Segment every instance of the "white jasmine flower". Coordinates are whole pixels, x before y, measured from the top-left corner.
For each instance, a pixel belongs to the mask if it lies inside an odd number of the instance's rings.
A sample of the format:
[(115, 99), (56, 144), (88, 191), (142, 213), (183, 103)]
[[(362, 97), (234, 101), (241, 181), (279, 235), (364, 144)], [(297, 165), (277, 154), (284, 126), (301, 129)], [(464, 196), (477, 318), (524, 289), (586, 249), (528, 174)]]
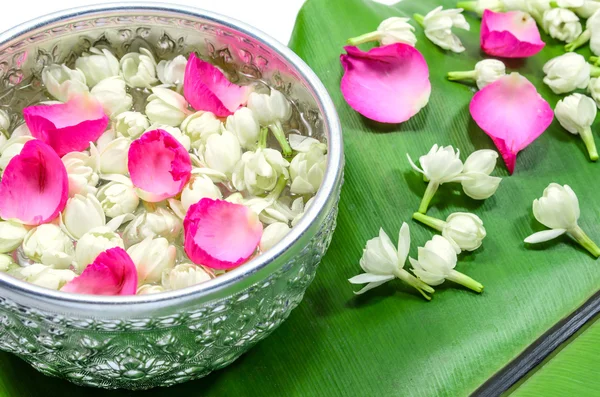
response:
[(397, 43), (404, 43), (414, 47), (417, 41), (417, 40), (414, 34), (414, 27), (409, 24), (409, 18), (395, 17), (390, 17), (381, 22), (376, 31), (364, 34), (354, 38), (348, 39), (348, 44), (356, 46), (362, 43), (373, 41), (379, 41), (381, 45), (387, 45)]
[[(589, 39), (590, 49), (594, 55), (600, 55), (600, 10), (587, 20), (586, 25), (586, 31), (576, 40), (580, 40), (578, 41)], [(599, 64), (595, 63), (595, 67)], [(576, 44), (574, 41), (572, 44)], [(582, 44), (586, 43), (584, 41)]]
[(96, 228), (86, 233), (79, 239), (75, 248), (75, 265), (76, 269), (79, 273), (85, 269), (89, 264), (93, 263), (99, 254), (109, 249), (117, 247), (124, 248), (124, 243), (121, 236), (109, 227), (105, 226)]
[(485, 149), (473, 152), (467, 159), (464, 164), (463, 168), (461, 184), (466, 195), (477, 200), (483, 200), (489, 198), (496, 192), (502, 178), (490, 176), (496, 165), (498, 154), (496, 151)]
[(600, 79), (598, 78), (592, 78), (587, 88), (590, 94), (596, 103), (597, 107), (600, 107)]
[(452, 243), (458, 254), (461, 251), (474, 251), (480, 247), (484, 238), (486, 237), (486, 231), (480, 218), (475, 214), (459, 212), (451, 214), (445, 221), (440, 220), (417, 212), (412, 215), (414, 219), (441, 232), (443, 237)]
[(222, 199), (222, 194), (220, 190), (207, 175), (194, 175), (181, 192), (181, 201), (184, 211), (187, 211), (191, 205), (198, 203), (203, 198)]
[(22, 224), (16, 222), (10, 221), (0, 221), (0, 253), (8, 253), (13, 251), (20, 246), (28, 231)]
[(570, 92), (580, 88), (582, 89), (587, 87), (590, 79), (590, 65), (582, 55), (574, 53), (567, 53), (560, 56), (553, 58), (544, 65), (543, 70), (546, 75), (543, 81), (551, 88), (554, 93), (558, 94)]
[(37, 263), (23, 267), (17, 267), (9, 271), (9, 274), (17, 278), (42, 287), (54, 290), (59, 290), (67, 283), (77, 276), (73, 271), (66, 269), (57, 269)]
[(291, 229), (287, 223), (278, 222), (268, 225), (264, 230), (260, 242), (259, 247), (262, 252), (264, 252), (268, 250), (278, 243)]
[(110, 51), (106, 49), (101, 50), (94, 47), (90, 49), (90, 53), (85, 53), (76, 59), (75, 66), (78, 69), (84, 74), (87, 85), (91, 88), (98, 84), (102, 80), (119, 75), (120, 71), (119, 62), (115, 56)]
[(156, 63), (152, 54), (147, 48), (140, 48), (139, 52), (130, 52), (126, 54), (121, 58), (120, 63), (121, 70), (125, 81), (130, 87), (143, 88), (149, 88), (159, 80), (156, 77)]
[[(312, 197), (304, 204), (302, 209), (298, 211), (298, 214), (293, 218), (291, 223), (292, 227), (296, 226), (296, 225), (304, 215), (307, 210), (309, 209), (312, 204), (314, 200), (314, 197)], [(292, 210), (294, 210), (294, 206), (292, 204)], [(294, 201), (295, 205), (296, 201)]]
[(571, 52), (574, 51), (589, 41), (590, 41), (590, 48), (593, 53), (597, 54), (597, 52), (600, 48), (600, 13), (594, 13), (586, 22), (585, 30), (581, 33), (572, 41), (565, 45), (565, 51)]
[(102, 105), (106, 114), (112, 119), (113, 119), (120, 114), (131, 109), (133, 102), (131, 95), (127, 94), (126, 88), (126, 84), (122, 77), (118, 76), (114, 76), (105, 79), (99, 82), (91, 89), (91, 93)]
[(42, 71), (42, 80), (44, 85), (47, 90), (53, 97), (62, 102), (67, 102), (72, 95), (89, 92), (89, 88), (86, 84), (86, 78), (82, 71), (75, 69), (71, 69), (64, 65), (53, 64), (44, 67)]
[(27, 136), (31, 137), (32, 136), (30, 131), (26, 124), (21, 124), (12, 131), (11, 138), (13, 138)]
[(203, 268), (189, 263), (180, 264), (169, 270), (165, 271), (162, 275), (162, 286), (167, 290), (174, 290), (188, 287), (208, 281), (215, 277)]
[(175, 127), (179, 126), (190, 112), (188, 110), (188, 104), (184, 97), (176, 92), (167, 88), (161, 87), (154, 87), (152, 90), (153, 94), (148, 97), (148, 102), (145, 109), (146, 115), (152, 123), (164, 124)]
[[(128, 154), (131, 143), (130, 138), (120, 137), (111, 141), (104, 146), (99, 146), (97, 149), (98, 151), (100, 171), (104, 174), (113, 174), (128, 175)], [(94, 148), (91, 149), (94, 153)]]
[[(219, 171), (209, 168), (204, 164), (200, 164), (193, 167), (191, 171), (192, 175), (204, 175), (208, 177), (215, 183), (222, 183), (227, 181), (227, 176), (223, 173)], [(191, 158), (196, 156), (190, 155)]]
[(75, 252), (74, 245), (70, 238), (57, 226), (53, 224), (43, 224), (32, 229), (25, 235), (22, 246), (24, 254), (32, 260), (58, 269), (64, 269), (69, 267), (73, 261)]
[(0, 132), (7, 133), (10, 127), (11, 122), (10, 121), (10, 117), (8, 113), (4, 110), (0, 109)]
[(182, 55), (179, 55), (173, 59), (168, 61), (164, 60), (160, 61), (157, 66), (156, 70), (158, 78), (163, 84), (168, 85), (174, 85), (179, 86), (183, 84), (185, 71), (187, 63), (187, 59)]
[(410, 245), (410, 234), (408, 225), (403, 222), (399, 235), (398, 248), (396, 248), (386, 233), (380, 228), (379, 237), (368, 240), (359, 264), (365, 273), (356, 276), (349, 279), (349, 282), (353, 284), (362, 284), (369, 283), (355, 294), (360, 294), (377, 287), (395, 278), (400, 279), (419, 291), (427, 300), (431, 300), (427, 293), (431, 294), (435, 291), (426, 284), (417, 279), (404, 269), (404, 265), (408, 256)]
[(327, 156), (324, 152), (322, 146), (316, 145), (311, 145), (307, 152), (299, 152), (292, 160), (290, 164), (290, 174), (292, 182), (290, 187), (290, 191), (295, 194), (313, 194), (317, 192), (323, 180), (327, 164)]
[(271, 224), (279, 222), (288, 224), (292, 221), (292, 226), (295, 225), (294, 221), (298, 221), (303, 214), (305, 210), (304, 202), (302, 197), (298, 197), (292, 201), (291, 197), (285, 196), (286, 197), (281, 197), (265, 207), (259, 214), (260, 221), (264, 224)]
[(142, 285), (148, 283), (154, 283), (160, 281), (163, 271), (167, 271), (173, 268), (177, 254), (175, 246), (169, 244), (168, 240), (164, 238), (158, 238), (146, 237), (143, 241), (128, 248), (127, 252), (136, 266), (138, 275), (138, 285)]
[(91, 194), (86, 194), (88, 196), (76, 195), (68, 200), (64, 210), (60, 216), (60, 224), (63, 230), (71, 237), (76, 240), (80, 238), (87, 232), (95, 228), (106, 225), (106, 218), (101, 205), (97, 198)]
[(110, 128), (100, 136), (96, 142), (97, 143), (90, 146), (90, 152), (92, 155), (92, 157), (97, 156), (99, 157), (99, 152), (97, 151), (106, 147), (112, 141), (117, 138), (117, 134), (114, 129)]
[(6, 141), (2, 147), (0, 147), (0, 170), (4, 170), (12, 159), (14, 157), (20, 153), (24, 146), (26, 142), (35, 138), (29, 136), (19, 136), (15, 137), (12, 137)]
[(600, 3), (596, 0), (583, 0), (581, 6), (573, 7), (573, 11), (581, 18), (589, 18), (593, 16), (600, 8)]
[(481, 89), (497, 80), (506, 74), (506, 69), (503, 62), (495, 59), (487, 59), (477, 62), (473, 71), (468, 71), (450, 72), (447, 74), (447, 78), (452, 81), (469, 80), (475, 81), (479, 89)]
[(246, 107), (241, 107), (240, 109), (236, 110), (234, 114), (227, 117), (226, 125), (226, 129), (235, 134), (239, 141), (242, 148), (249, 150), (254, 150), (257, 148), (260, 131), (260, 125), (252, 110)]
[(116, 120), (115, 127), (116, 131), (123, 136), (131, 139), (135, 139), (139, 137), (150, 127), (150, 123), (147, 117), (143, 114), (139, 112), (128, 111), (120, 114), (116, 117), (115, 122)]
[(552, 8), (552, 9), (545, 11), (543, 15), (543, 27), (545, 31), (549, 33), (550, 36), (558, 40), (569, 43), (575, 40), (582, 32), (582, 27), (578, 17), (575, 13), (567, 9), (561, 8)]
[(255, 151), (249, 151), (244, 153), (235, 167), (232, 176), (232, 181), (236, 189), (240, 191), (246, 190), (253, 195), (261, 194), (270, 191), (274, 189), (280, 176), (288, 180), (289, 176), (288, 167), (290, 166), (289, 162), (282, 157), (281, 153), (276, 150), (266, 148), (264, 149), (260, 148)]
[(536, 21), (539, 26), (543, 26), (543, 17), (545, 12), (551, 9), (551, 0), (525, 0), (521, 6), (520, 6), (519, 10), (529, 13)]
[(161, 129), (167, 132), (181, 144), (186, 150), (186, 151), (190, 151), (191, 147), (191, 141), (190, 137), (184, 134), (183, 133), (180, 128), (166, 125), (157, 124), (153, 124), (146, 130), (149, 131), (159, 129)]
[(0, 254), (0, 271), (4, 272), (8, 272), (9, 271), (16, 266), (11, 256), (9, 255), (4, 254)]
[(183, 205), (181, 201), (174, 198), (168, 198), (167, 200), (168, 208), (178, 217), (182, 220), (185, 219), (186, 214), (186, 210)]
[(299, 152), (306, 153), (314, 149), (311, 147), (316, 144), (323, 153), (327, 153), (327, 145), (313, 138), (301, 135), (295, 134), (289, 134), (288, 138), (291, 148), (295, 151)]
[(63, 156), (61, 159), (67, 171), (69, 186), (69, 197), (72, 197), (77, 194), (86, 195), (89, 193), (95, 194), (97, 190), (96, 187), (99, 181), (99, 176), (97, 172), (98, 168), (98, 156), (91, 156), (84, 152), (70, 152)]
[(425, 33), (428, 39), (441, 48), (446, 50), (450, 50), (457, 53), (463, 52), (465, 49), (460, 40), (452, 31), (453, 27), (466, 30), (470, 30), (470, 26), (462, 14), (463, 9), (453, 9), (443, 10), (443, 6), (439, 6), (424, 16), (415, 13), (415, 20), (424, 27)]
[(443, 183), (459, 181), (462, 179), (460, 175), (463, 169), (463, 164), (460, 158), (460, 151), (455, 151), (452, 146), (443, 147), (439, 147), (436, 143), (427, 154), (420, 157), (419, 161), (422, 168), (418, 168), (407, 153), (407, 157), (412, 168), (426, 177), (429, 181), (427, 188), (418, 211), (425, 214), (430, 202), (438, 188)]
[(167, 209), (162, 207), (158, 207), (153, 211), (144, 212), (136, 216), (127, 226), (123, 234), (123, 238), (127, 246), (138, 243), (149, 237), (163, 237), (170, 241), (174, 241), (180, 234), (183, 227), (181, 219)]
[(272, 132), (279, 143), (282, 149), (284, 156), (288, 157), (292, 154), (292, 150), (284, 134), (282, 123), (290, 119), (292, 113), (292, 109), (288, 100), (279, 90), (271, 89), (270, 94), (261, 94), (253, 92), (249, 95), (247, 107), (253, 111), (260, 125), (268, 127)]
[(577, 197), (573, 190), (567, 185), (562, 186), (552, 182), (543, 192), (543, 197), (533, 201), (533, 212), (536, 219), (545, 226), (551, 229), (535, 233), (525, 239), (525, 243), (539, 243), (551, 240), (564, 234), (568, 233), (581, 245), (596, 257), (600, 257), (600, 249), (586, 234), (578, 225), (580, 214), (579, 202)]
[(136, 295), (144, 295), (151, 294), (160, 293), (165, 291), (164, 287), (161, 285), (146, 284), (141, 286), (137, 289)]
[(233, 172), (234, 168), (242, 156), (240, 144), (234, 134), (226, 130), (224, 130), (221, 135), (216, 134), (208, 137), (204, 154), (204, 158), (209, 168), (216, 170), (225, 174), (229, 174)]
[(591, 160), (594, 161), (598, 160), (598, 154), (592, 133), (591, 126), (596, 117), (597, 111), (596, 103), (589, 97), (581, 94), (575, 93), (564, 98), (557, 103), (555, 110), (555, 115), (561, 125), (570, 133), (576, 135), (580, 135), (585, 144)]
[(139, 198), (135, 192), (133, 185), (129, 179), (125, 177), (126, 181), (112, 181), (102, 187), (98, 192), (97, 197), (106, 215), (111, 218), (126, 214), (132, 214), (137, 208), (139, 204)]
[(212, 112), (199, 111), (188, 116), (181, 124), (181, 131), (191, 138), (192, 147), (198, 149), (203, 148), (208, 138), (212, 135), (217, 135), (221, 133), (222, 123)]
[(460, 272), (454, 270), (457, 262), (457, 253), (452, 243), (443, 236), (436, 235), (422, 247), (418, 247), (418, 260), (409, 257), (413, 272), (419, 279), (428, 284), (434, 286), (442, 284), (446, 279), (462, 285), (479, 293), (483, 291), (483, 285)]

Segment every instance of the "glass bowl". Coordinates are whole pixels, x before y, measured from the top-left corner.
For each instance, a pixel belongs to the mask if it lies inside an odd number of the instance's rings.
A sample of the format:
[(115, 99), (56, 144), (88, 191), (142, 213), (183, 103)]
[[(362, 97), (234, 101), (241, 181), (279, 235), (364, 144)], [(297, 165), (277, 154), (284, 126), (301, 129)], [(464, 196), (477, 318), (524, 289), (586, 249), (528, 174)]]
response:
[(343, 149), (340, 125), (334, 106), (323, 85), (307, 65), (289, 49), (265, 34), (238, 21), (203, 10), (172, 5), (129, 3), (92, 6), (52, 14), (23, 24), (0, 34), (0, 108), (10, 109), (13, 116), (11, 131), (18, 123), (17, 114), (24, 107), (39, 101), (43, 95), (40, 77), (43, 66), (52, 63), (70, 62), (92, 46), (108, 47), (120, 56), (141, 46), (149, 46), (160, 60), (195, 51), (226, 71), (234, 71), (245, 78), (262, 81), (282, 91), (302, 115), (299, 131), (328, 141), (328, 164), (325, 177), (312, 206), (287, 236), (269, 251), (225, 275), (194, 287), (152, 295), (113, 297), (68, 294), (46, 289), (0, 274), (0, 349), (16, 354), (44, 374), (62, 377), (81, 385), (109, 388), (144, 389), (175, 384), (204, 376), (229, 364), (281, 324), (302, 299), (330, 242), (335, 226), (339, 196), (343, 178)]

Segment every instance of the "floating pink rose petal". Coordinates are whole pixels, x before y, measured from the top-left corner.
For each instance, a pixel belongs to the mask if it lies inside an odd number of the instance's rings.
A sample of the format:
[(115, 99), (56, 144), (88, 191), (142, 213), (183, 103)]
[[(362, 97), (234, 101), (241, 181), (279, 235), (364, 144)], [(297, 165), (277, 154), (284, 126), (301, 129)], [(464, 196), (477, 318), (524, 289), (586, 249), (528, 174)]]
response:
[(256, 250), (262, 235), (263, 227), (255, 212), (243, 205), (231, 203), (226, 201), (204, 198), (190, 207), (184, 220), (184, 244), (185, 252), (194, 263), (215, 269), (228, 269), (233, 268), (245, 262)]
[(355, 110), (367, 118), (380, 122), (389, 123), (398, 123), (406, 121), (415, 115), (428, 103), (431, 90), (428, 66), (422, 54), (412, 46), (402, 43), (394, 44), (373, 48), (366, 53), (353, 46), (344, 47), (347, 53), (339, 56), (345, 72), (341, 82), (341, 91), (347, 103)]
[(38, 225), (53, 220), (65, 206), (68, 198), (68, 177), (65, 167), (60, 158), (51, 147), (39, 140), (33, 140), (26, 142), (21, 152), (12, 159), (7, 166), (0, 182), (0, 216), (4, 219), (16, 219), (26, 225)]
[(98, 255), (92, 264), (88, 265), (80, 275), (64, 285), (61, 291), (75, 293), (101, 295), (135, 295), (137, 287), (138, 281), (137, 271), (135, 265), (125, 250), (119, 247), (106, 250)]
[(249, 94), (249, 87), (243, 86), (239, 86), (230, 82), (218, 68), (211, 64), (199, 59), (194, 53), (190, 53), (187, 63), (184, 78), (184, 96), (194, 109), (198, 111), (209, 111), (220, 117), (225, 117), (234, 113), (241, 105), (245, 103)]
[(131, 143), (128, 154), (128, 168), (133, 185), (137, 188), (138, 195), (144, 200), (150, 202), (157, 202), (178, 195), (190, 178), (192, 166), (189, 154), (183, 146), (169, 133), (161, 129), (157, 129), (145, 133)]
[(73, 151), (82, 151), (88, 148), (91, 142), (95, 142), (102, 134), (109, 123), (109, 119), (104, 112), (101, 104), (90, 95), (79, 95), (71, 98), (68, 102), (62, 104), (30, 106), (23, 110), (24, 119), (33, 136), (48, 144), (61, 156)]
[(503, 13), (494, 12), (486, 9), (483, 14), (481, 25), (481, 47), (484, 52), (490, 55), (507, 58), (520, 58), (533, 56), (542, 50), (545, 44), (541, 39), (539, 31), (536, 22), (529, 14), (519, 11), (511, 11)]
[(478, 91), (474, 96), (470, 104), (470, 111), (474, 120), (485, 133), (491, 137), (503, 158), (510, 173), (514, 171), (517, 153), (526, 147), (545, 131), (553, 120), (553, 111), (547, 102), (537, 92), (535, 86), (524, 77), (517, 73), (511, 73)]

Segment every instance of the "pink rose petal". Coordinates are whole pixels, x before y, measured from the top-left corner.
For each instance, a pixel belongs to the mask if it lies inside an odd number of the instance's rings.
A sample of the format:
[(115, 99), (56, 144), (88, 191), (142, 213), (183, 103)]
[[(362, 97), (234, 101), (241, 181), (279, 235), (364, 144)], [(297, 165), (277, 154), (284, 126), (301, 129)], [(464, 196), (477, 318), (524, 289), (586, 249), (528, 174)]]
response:
[(187, 62), (184, 78), (184, 95), (186, 99), (195, 110), (200, 111), (209, 111), (220, 117), (225, 117), (230, 115), (242, 105), (246, 102), (250, 89), (245, 86), (239, 86), (230, 82), (218, 68), (213, 65), (198, 58), (195, 53), (191, 53)]
[(52, 148), (40, 140), (33, 140), (26, 142), (20, 154), (13, 157), (7, 166), (0, 182), (0, 216), (4, 219), (16, 219), (27, 225), (38, 225), (53, 220), (65, 207), (68, 197), (68, 177), (65, 167), (60, 158)]
[(484, 52), (490, 55), (507, 58), (520, 58), (533, 56), (539, 52), (544, 48), (545, 44), (541, 39), (537, 25), (534, 19), (526, 13), (519, 11), (511, 11), (503, 13), (494, 12), (486, 9), (483, 14), (481, 26), (481, 47)]
[(231, 203), (226, 201), (204, 198), (190, 207), (184, 220), (184, 244), (185, 252), (194, 263), (215, 269), (228, 269), (233, 268), (245, 262), (256, 250), (262, 235), (263, 227), (256, 214), (250, 209), (242, 205)]
[(73, 96), (69, 101), (63, 104), (30, 106), (23, 110), (24, 119), (33, 136), (48, 144), (61, 156), (73, 151), (82, 151), (88, 149), (90, 142), (94, 142), (103, 134), (110, 120), (104, 112), (101, 104), (89, 94)]
[(128, 168), (133, 185), (138, 189), (138, 193), (143, 200), (151, 202), (158, 202), (174, 196), (180, 192), (191, 177), (191, 161), (188, 151), (170, 134), (162, 129), (157, 129), (145, 133), (131, 143), (128, 154)]
[(422, 54), (412, 46), (402, 43), (397, 43), (389, 45), (373, 48), (366, 53), (353, 46), (344, 47), (347, 53), (339, 56), (345, 72), (341, 82), (341, 91), (347, 103), (355, 110), (367, 118), (380, 122), (389, 123), (398, 123), (406, 121), (419, 112), (428, 102), (431, 91), (428, 66)]
[(538, 93), (534, 85), (518, 73), (511, 73), (478, 91), (474, 96), (470, 104), (470, 111), (474, 120), (485, 133), (491, 137), (503, 158), (510, 173), (514, 171), (517, 153), (526, 147), (545, 131), (552, 122), (553, 118), (553, 111), (549, 105)]
[(101, 295), (135, 295), (138, 282), (138, 277), (135, 265), (125, 250), (119, 247), (106, 250), (98, 255), (92, 264), (88, 265), (80, 275), (64, 285), (61, 291), (75, 293)]

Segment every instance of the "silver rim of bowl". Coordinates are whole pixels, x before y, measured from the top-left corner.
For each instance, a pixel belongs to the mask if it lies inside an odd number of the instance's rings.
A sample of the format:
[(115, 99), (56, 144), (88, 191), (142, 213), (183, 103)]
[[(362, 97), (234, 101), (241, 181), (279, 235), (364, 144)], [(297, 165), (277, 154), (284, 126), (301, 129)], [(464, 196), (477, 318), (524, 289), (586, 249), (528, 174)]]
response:
[(128, 306), (160, 303), (167, 304), (204, 298), (224, 290), (270, 264), (289, 249), (307, 230), (320, 215), (329, 202), (340, 181), (343, 162), (343, 149), (340, 123), (333, 103), (321, 81), (305, 62), (287, 47), (265, 33), (238, 20), (216, 13), (197, 8), (161, 3), (128, 3), (124, 4), (110, 3), (68, 9), (37, 18), (0, 33), (0, 46), (43, 27), (66, 19), (105, 13), (145, 11), (174, 13), (203, 19), (221, 24), (246, 34), (264, 43), (288, 62), (306, 82), (313, 93), (322, 112), (328, 136), (328, 164), (323, 182), (311, 206), (297, 225), (277, 244), (267, 252), (226, 274), (204, 283), (183, 289), (156, 294), (137, 296), (107, 296), (71, 294), (39, 287), (0, 272), (0, 289), (8, 290), (17, 295), (71, 307), (76, 306), (83, 310), (90, 305)]

